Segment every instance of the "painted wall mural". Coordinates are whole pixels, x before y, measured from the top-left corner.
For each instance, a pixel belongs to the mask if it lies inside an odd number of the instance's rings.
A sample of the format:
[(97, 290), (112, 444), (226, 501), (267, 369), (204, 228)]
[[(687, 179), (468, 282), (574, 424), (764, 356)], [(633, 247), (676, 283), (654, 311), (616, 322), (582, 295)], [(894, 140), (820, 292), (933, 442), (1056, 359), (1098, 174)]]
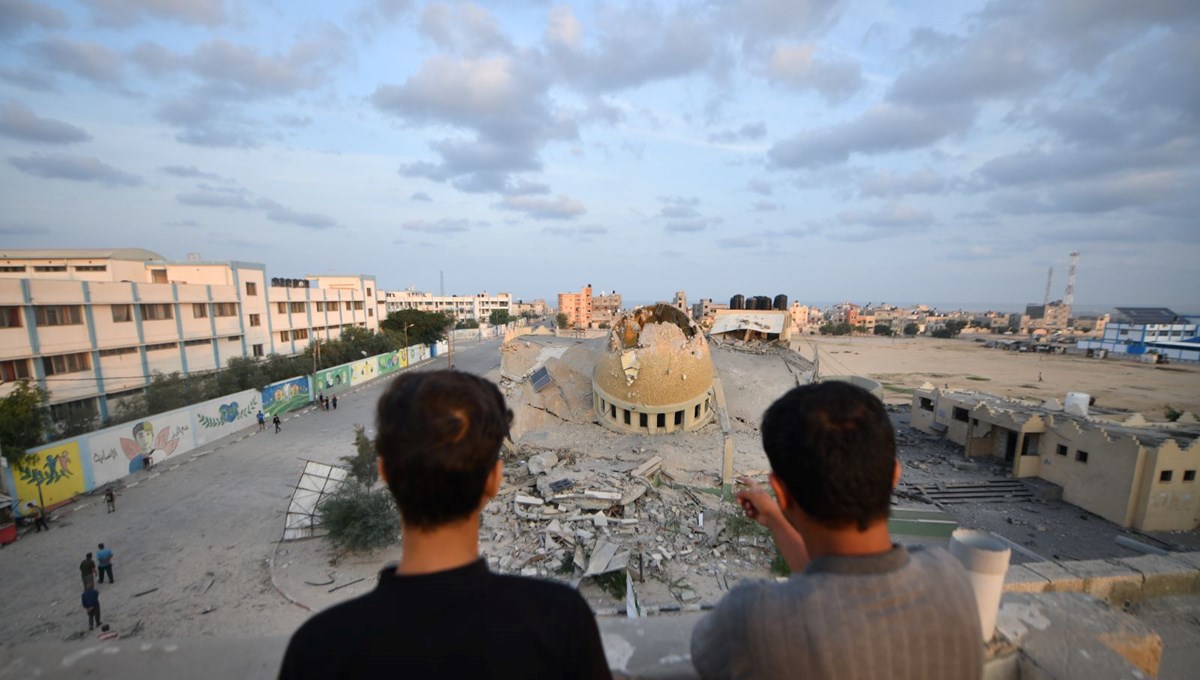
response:
[(400, 353), (396, 351), (380, 354), (376, 357), (379, 376), (385, 375), (401, 369)]
[(148, 458), (152, 465), (158, 464), (171, 457), (193, 449), (195, 442), (188, 410), (181, 409), (112, 427), (87, 437), (87, 448), (92, 462), (93, 489), (145, 468)]
[(256, 424), (256, 414), (262, 408), (261, 395), (257, 390), (249, 390), (199, 404), (191, 407), (192, 426), (197, 446), (213, 441), (244, 428)]
[(351, 387), (351, 364), (345, 364), (318, 371), (315, 375), (314, 392), (328, 395), (345, 391)]
[(376, 366), (377, 362), (372, 361), (368, 359), (354, 362), (350, 365), (351, 371), (351, 385), (358, 385), (378, 377), (378, 372)]
[(308, 375), (270, 384), (262, 390), (262, 401), (264, 414), (269, 418), (273, 416), (305, 406), (313, 400), (309, 385), (310, 381)]
[(86, 482), (78, 442), (71, 440), (31, 450), (30, 455), (12, 467), (13, 487), (21, 508), (28, 502), (43, 503), (47, 507), (60, 503), (86, 491)]

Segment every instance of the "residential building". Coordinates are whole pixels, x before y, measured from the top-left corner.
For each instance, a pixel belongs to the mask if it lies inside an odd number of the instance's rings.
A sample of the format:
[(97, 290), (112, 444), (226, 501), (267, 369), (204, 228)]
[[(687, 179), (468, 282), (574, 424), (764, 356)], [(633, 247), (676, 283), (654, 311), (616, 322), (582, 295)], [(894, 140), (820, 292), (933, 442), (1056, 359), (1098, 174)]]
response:
[(567, 315), (567, 327), (573, 329), (585, 329), (591, 326), (593, 311), (592, 287), (590, 283), (581, 289), (579, 293), (558, 293), (558, 308), (559, 312)]
[(512, 304), (512, 314), (516, 316), (531, 315), (542, 317), (549, 314), (550, 309), (544, 299), (536, 299), (530, 302), (525, 302), (522, 300), (518, 300)]
[(1156, 354), (1170, 360), (1195, 362), (1200, 361), (1200, 333), (1198, 329), (1198, 318), (1182, 316), (1167, 308), (1161, 307), (1118, 307), (1109, 315), (1110, 320), (1104, 325), (1100, 339), (1087, 339), (1078, 341), (1076, 347), (1092, 355), (1099, 352), (1121, 355), (1143, 355)]
[(622, 310), (622, 296), (615, 291), (603, 292), (592, 297), (592, 317), (589, 327), (594, 328), (605, 328), (610, 327)]
[(823, 314), (819, 308), (802, 304), (798, 302), (793, 302), (789, 310), (792, 320), (792, 324), (798, 332), (803, 333), (809, 331), (810, 327), (815, 328), (821, 326), (824, 322)]
[(231, 358), (303, 353), (314, 339), (336, 339), (347, 326), (379, 329), (374, 276), (312, 276), (300, 278), (269, 278), (262, 264), (243, 262), (168, 261), (159, 254), (140, 249), (80, 249), (76, 250), (8, 250), (0, 253), (0, 396), (9, 393), (17, 380), (31, 379), (48, 391), (54, 417), (85, 411), (107, 420), (110, 402), (140, 393), (154, 372), (191, 374), (219, 369)]
[(473, 296), (459, 295), (434, 295), (430, 292), (419, 292), (412, 289), (398, 291), (386, 291), (384, 299), (387, 313), (408, 309), (448, 314), (460, 321), (469, 319), (481, 323), (486, 323), (494, 310), (503, 310), (515, 315), (511, 293), (501, 293), (491, 296), (485, 291)]
[(966, 457), (992, 456), (1010, 463), (1013, 477), (1037, 477), (1061, 488), (1062, 499), (1122, 526), (1144, 531), (1193, 530), (1200, 526), (1200, 482), (1195, 478), (1200, 467), (1200, 426), (1191, 414), (1176, 423), (1148, 424), (1140, 414), (1131, 414), (1122, 422), (1087, 415), (1086, 394), (1078, 413), (1069, 413), (1055, 402), (1037, 405), (974, 392), (942, 391), (928, 384), (913, 392), (910, 419), (913, 427), (946, 438), (964, 447)]
[(697, 323), (701, 328), (706, 329), (710, 327), (717, 313), (721, 310), (729, 310), (729, 303), (716, 303), (710, 298), (705, 298), (692, 305), (692, 316)]
[(673, 298), (672, 306), (685, 314), (685, 315), (690, 313), (687, 302), (686, 292), (681, 290), (682, 291), (676, 291)]

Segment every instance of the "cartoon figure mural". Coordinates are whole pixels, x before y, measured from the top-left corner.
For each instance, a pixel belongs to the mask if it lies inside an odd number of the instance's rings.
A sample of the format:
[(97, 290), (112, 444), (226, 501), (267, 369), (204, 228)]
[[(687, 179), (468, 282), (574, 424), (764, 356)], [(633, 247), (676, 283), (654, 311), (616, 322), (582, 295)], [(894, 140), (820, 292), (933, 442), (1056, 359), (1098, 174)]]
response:
[(262, 390), (262, 408), (266, 415), (273, 416), (307, 405), (311, 400), (308, 375), (269, 385)]
[(396, 351), (386, 353), (377, 356), (378, 368), (379, 375), (385, 375), (400, 369), (401, 368), (400, 357), (400, 353)]
[(145, 468), (148, 462), (152, 465), (162, 462), (166, 458), (191, 450), (195, 445), (191, 420), (188, 410), (182, 409), (152, 416), (144, 420), (105, 429), (88, 436), (87, 449), (90, 455), (93, 486), (100, 486)]
[(256, 414), (261, 407), (260, 394), (257, 390), (249, 390), (206, 402), (191, 407), (193, 428), (198, 446), (210, 442), (254, 424)]
[(179, 445), (180, 432), (171, 437), (171, 429), (162, 429), (155, 435), (153, 423), (149, 421), (144, 421), (134, 425), (132, 429), (134, 440), (121, 438), (120, 443), (125, 456), (129, 461), (129, 474), (151, 467), (155, 463), (172, 454)]
[(351, 384), (356, 385), (361, 384), (370, 380), (377, 376), (375, 364), (369, 360), (363, 360), (355, 362), (351, 365)]
[(327, 394), (343, 392), (352, 385), (352, 377), (351, 364), (344, 364), (319, 371), (315, 374), (316, 390)]
[(31, 452), (13, 466), (13, 486), (21, 508), (28, 500), (48, 507), (67, 500), (86, 491), (86, 485), (80, 455), (78, 441), (70, 441), (51, 445)]

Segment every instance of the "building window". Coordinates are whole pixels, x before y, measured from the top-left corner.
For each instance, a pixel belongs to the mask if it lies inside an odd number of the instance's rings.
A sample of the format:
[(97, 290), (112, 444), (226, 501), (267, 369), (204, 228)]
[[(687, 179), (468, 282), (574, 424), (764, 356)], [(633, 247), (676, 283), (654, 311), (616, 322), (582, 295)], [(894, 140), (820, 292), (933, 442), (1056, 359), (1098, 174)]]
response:
[(968, 422), (969, 418), (969, 414), (968, 410), (960, 407), (953, 407), (953, 416), (954, 420), (962, 422)]
[(213, 313), (214, 317), (229, 317), (237, 315), (237, 304), (232, 302), (225, 302), (221, 303), (213, 303)]
[(43, 358), (44, 371), (46, 376), (85, 371), (91, 369), (90, 353), (83, 352), (79, 353), (52, 356)]
[(161, 320), (169, 320), (173, 318), (173, 310), (171, 304), (140, 304), (141, 314), (142, 321)]
[(320, 312), (325, 311), (325, 303), (322, 301), (315, 301), (315, 311)]
[(288, 310), (286, 302), (277, 302), (277, 312), (280, 314), (286, 314)]
[(11, 273), (26, 272), (26, 266), (0, 266), (0, 272), (7, 273)]
[(246, 282), (246, 296), (257, 296), (257, 286), (255, 282)]
[(114, 323), (119, 323), (130, 322), (133, 320), (132, 305), (125, 304), (125, 305), (111, 305), (112, 319)]
[(365, 309), (364, 308), (364, 303), (361, 301), (354, 301), (353, 304), (353, 309), (357, 311)]
[(294, 340), (303, 340), (309, 337), (309, 329), (295, 329), (292, 333)]
[(49, 265), (47, 266), (34, 266), (34, 272), (65, 272), (67, 269), (65, 265)]
[(74, 267), (75, 271), (80, 272), (102, 272), (107, 271), (107, 265), (79, 265)]
[(190, 347), (192, 346), (209, 345), (211, 344), (211, 339), (206, 338), (202, 339), (198, 339), (186, 340), (184, 343), (185, 346)]
[(137, 353), (139, 349), (135, 346), (131, 347), (126, 347), (105, 349), (99, 350), (99, 355), (102, 357), (110, 357)]
[(260, 357), (264, 356), (264, 348), (263, 344), (253, 344), (252, 347), (252, 356), (256, 357)]
[(235, 336), (229, 336), (225, 339), (229, 342), (241, 342), (243, 338), (243, 336), (239, 335)]
[(304, 302), (290, 302), (289, 305), (291, 313), (303, 313), (306, 311)]
[(77, 325), (82, 323), (81, 307), (77, 305), (69, 306), (36, 306), (35, 311), (36, 320), (38, 326)]
[(369, 317), (373, 317), (374, 315), (374, 309), (367, 308), (368, 315)]
[(372, 293), (372, 289), (369, 287), (367, 287), (366, 290), (366, 295), (368, 298), (371, 297)]
[(207, 304), (201, 303), (195, 303), (192, 305), (194, 318), (208, 318), (208, 308)]
[(1066, 456), (1068, 452), (1068, 446), (1060, 444), (1056, 446), (1056, 454), (1062, 456)]
[(280, 331), (280, 338), (281, 342), (288, 342), (290, 339), (290, 332), (286, 330), (282, 330), (284, 331)]
[(1075, 456), (1075, 460), (1079, 462), (1086, 463), (1088, 462), (1088, 452), (1080, 450), (1077, 450)]
[(252, 327), (256, 327), (261, 325), (261, 320), (259, 314), (249, 314), (249, 325)]
[(2, 306), (0, 309), (0, 328), (16, 328), (22, 326), (21, 319), (21, 308), (16, 306)]
[(152, 283), (168, 283), (168, 278), (166, 269), (153, 269), (151, 271)]
[(932, 412), (934, 409), (933, 402), (931, 399), (924, 397), (919, 397), (919, 408), (922, 410)]
[(1164, 470), (1160, 472), (1159, 482), (1163, 483), (1172, 481), (1173, 475), (1173, 470)]
[(176, 349), (178, 346), (177, 342), (150, 344), (145, 346), (146, 352), (172, 349)]
[(1196, 470), (1184, 470), (1183, 482), (1193, 482), (1196, 477)]
[(24, 380), (32, 378), (31, 377), (28, 359), (20, 359), (18, 360), (0, 361), (0, 382), (6, 382), (18, 380)]
[(95, 418), (97, 414), (96, 398), (88, 398), (50, 406), (52, 420), (59, 422), (68, 421), (83, 418)]

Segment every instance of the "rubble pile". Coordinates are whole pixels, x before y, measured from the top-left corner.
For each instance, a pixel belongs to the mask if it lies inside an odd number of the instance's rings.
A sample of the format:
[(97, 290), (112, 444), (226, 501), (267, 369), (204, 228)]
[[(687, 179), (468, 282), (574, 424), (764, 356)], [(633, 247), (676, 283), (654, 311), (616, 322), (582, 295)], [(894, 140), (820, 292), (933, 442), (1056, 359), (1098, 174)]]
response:
[(659, 609), (712, 602), (741, 577), (766, 577), (776, 553), (768, 533), (743, 516), (736, 503), (721, 500), (718, 490), (696, 488), (677, 483), (663, 467), (662, 459), (655, 455), (640, 462), (620, 462), (597, 466), (569, 451), (520, 447), (506, 462), (506, 485), (484, 514), (481, 540), (491, 568), (499, 572), (554, 578), (574, 584), (615, 573), (629, 573), (643, 609)]

